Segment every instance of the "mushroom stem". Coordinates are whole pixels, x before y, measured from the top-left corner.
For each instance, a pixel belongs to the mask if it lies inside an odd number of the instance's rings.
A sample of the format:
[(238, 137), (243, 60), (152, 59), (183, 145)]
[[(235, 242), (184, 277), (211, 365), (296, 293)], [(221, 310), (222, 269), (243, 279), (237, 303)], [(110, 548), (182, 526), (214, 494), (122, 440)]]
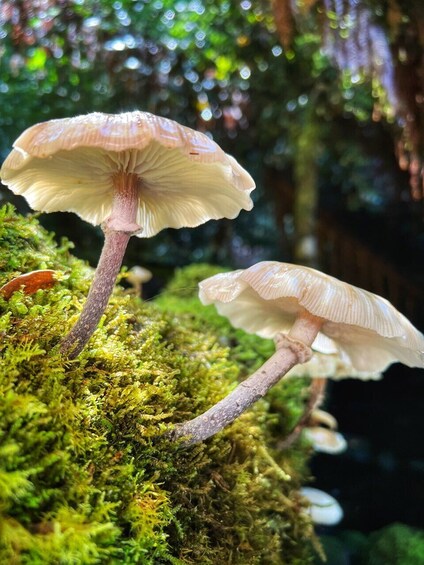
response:
[(98, 325), (100, 319), (106, 308), (122, 263), (125, 251), (129, 240), (132, 235), (140, 231), (140, 226), (135, 222), (137, 209), (139, 181), (135, 174), (121, 173), (113, 177), (115, 192), (111, 213), (102, 226), (105, 236), (105, 241), (92, 284), (81, 314), (75, 325), (61, 343), (61, 352), (69, 358), (75, 358), (83, 349)]
[(323, 320), (302, 312), (298, 317), (288, 335), (280, 334), (276, 340), (276, 352), (254, 373), (241, 383), (228, 395), (204, 413), (191, 420), (177, 426), (172, 435), (174, 439), (185, 438), (183, 445), (188, 446), (202, 441), (220, 431), (234, 420), (255, 402), (264, 396), (272, 386), (278, 382), (292, 367), (299, 363), (303, 363), (309, 360), (312, 354), (311, 346), (322, 325)]
[(312, 413), (323, 401), (327, 380), (324, 378), (313, 378), (310, 388), (310, 396), (301, 417), (292, 431), (282, 440), (276, 445), (277, 448), (282, 450), (287, 449), (298, 439), (304, 429), (309, 423)]

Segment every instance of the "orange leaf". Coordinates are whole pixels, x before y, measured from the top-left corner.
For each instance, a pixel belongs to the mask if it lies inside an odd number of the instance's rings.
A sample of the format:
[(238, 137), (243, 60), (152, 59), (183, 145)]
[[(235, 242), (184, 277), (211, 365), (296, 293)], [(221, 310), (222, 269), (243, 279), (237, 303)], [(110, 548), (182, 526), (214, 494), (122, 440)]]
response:
[(40, 289), (48, 289), (53, 287), (57, 281), (54, 270), (36, 270), (16, 277), (1, 287), (0, 288), (0, 293), (7, 301), (11, 296), (12, 294), (22, 288), (25, 294), (33, 294)]

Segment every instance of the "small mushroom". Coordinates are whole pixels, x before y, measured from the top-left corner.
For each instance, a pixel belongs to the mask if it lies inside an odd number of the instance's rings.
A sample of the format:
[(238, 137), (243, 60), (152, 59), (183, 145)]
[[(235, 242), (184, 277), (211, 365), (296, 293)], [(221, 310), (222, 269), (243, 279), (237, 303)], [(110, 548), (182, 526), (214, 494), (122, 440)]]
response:
[(305, 427), (303, 433), (310, 442), (315, 451), (330, 454), (336, 454), (344, 452), (347, 448), (347, 444), (346, 440), (342, 434), (320, 426), (314, 426), (312, 427)]
[[(336, 380), (348, 378), (354, 378), (362, 380), (378, 380), (382, 378), (382, 372), (357, 371), (352, 365), (346, 355), (337, 353), (337, 348), (334, 342), (328, 338), (328, 342), (319, 344), (321, 350), (326, 349), (329, 353), (322, 353), (315, 350), (311, 359), (306, 363), (295, 366), (286, 373), (286, 378), (297, 377), (312, 377), (311, 394), (302, 416), (292, 431), (276, 446), (281, 449), (287, 449), (299, 438), (303, 430), (313, 427), (314, 414), (317, 420), (321, 414), (325, 424), (334, 429), (337, 427), (337, 423), (331, 415), (316, 408), (324, 401), (325, 384), (327, 379)], [(326, 443), (334, 443), (338, 440), (327, 434)], [(313, 441), (315, 447), (319, 447), (318, 443)], [(318, 420), (318, 424), (323, 423)]]
[(317, 408), (313, 409), (309, 418), (309, 424), (313, 426), (319, 426), (323, 427), (324, 426), (331, 430), (337, 430), (338, 424), (336, 418), (331, 414), (321, 409)]
[[(317, 409), (324, 399), (325, 386), (327, 379), (336, 380), (348, 378), (356, 378), (362, 380), (377, 380), (382, 378), (382, 373), (376, 372), (357, 371), (352, 365), (346, 355), (341, 355), (338, 353), (321, 353), (314, 350), (312, 358), (307, 362), (303, 364), (296, 365), (286, 373), (286, 378), (297, 377), (308, 377), (312, 379), (312, 383), (310, 388), (311, 392), (308, 403), (306, 405), (303, 414), (293, 430), (282, 440), (278, 443), (277, 447), (281, 449), (286, 449), (292, 445), (299, 437), (303, 429), (312, 425), (313, 415), (319, 413), (333, 419), (336, 427), (337, 423), (331, 415)], [(336, 345), (330, 340), (333, 345), (329, 347), (329, 342), (325, 347), (330, 351), (337, 351)]]
[(23, 195), (34, 209), (47, 212), (58, 211), (72, 211), (94, 225), (101, 224), (105, 235), (105, 242), (88, 297), (78, 321), (62, 343), (62, 352), (71, 358), (78, 355), (94, 331), (106, 307), (118, 273), (129, 238), (133, 235), (149, 238), (165, 228), (195, 227), (211, 219), (235, 218), (242, 209), (250, 210), (253, 205), (249, 195), (255, 185), (251, 177), (238, 163), (207, 136), (170, 120), (140, 111), (135, 111), (116, 115), (97, 113), (39, 123), (24, 131), (14, 144), (14, 148), (5, 161), (1, 170), (2, 181), (16, 194)]
[(127, 272), (126, 278), (133, 288), (136, 295), (142, 297), (142, 288), (144, 283), (150, 281), (153, 275), (149, 270), (143, 267), (139, 266), (134, 266)]
[(234, 326), (267, 338), (275, 338), (276, 352), (262, 367), (244, 381), (230, 394), (202, 415), (176, 427), (175, 437), (187, 437), (186, 444), (195, 443), (213, 435), (235, 419), (254, 402), (260, 398), (295, 365), (309, 361), (322, 333), (326, 339), (330, 338), (342, 355), (346, 355), (353, 367), (359, 371), (383, 371), (391, 362), (400, 361), (410, 367), (424, 367), (424, 336), (386, 300), (378, 296), (350, 285), (313, 269), (284, 263), (268, 261), (259, 263), (245, 270), (240, 270), (216, 275), (201, 282), (199, 295), (203, 304), (215, 304), (219, 313), (227, 317)]
[(323, 491), (312, 487), (303, 487), (299, 490), (301, 495), (308, 500), (309, 506), (306, 511), (310, 515), (313, 522), (318, 525), (336, 525), (343, 519), (343, 511), (340, 505), (334, 497)]

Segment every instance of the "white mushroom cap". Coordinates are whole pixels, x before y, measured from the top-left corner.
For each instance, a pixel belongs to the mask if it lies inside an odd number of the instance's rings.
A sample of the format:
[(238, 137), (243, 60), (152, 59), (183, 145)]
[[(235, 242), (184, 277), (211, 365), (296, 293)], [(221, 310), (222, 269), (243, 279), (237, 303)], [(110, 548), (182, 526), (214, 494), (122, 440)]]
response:
[(336, 525), (343, 519), (343, 511), (340, 505), (335, 498), (321, 490), (310, 487), (304, 487), (300, 489), (300, 494), (310, 502), (310, 507), (306, 510), (310, 515), (313, 522), (320, 525)]
[(126, 278), (130, 284), (137, 285), (147, 282), (151, 280), (153, 276), (151, 271), (143, 267), (139, 266), (133, 266), (128, 272)]
[(164, 228), (194, 227), (212, 219), (235, 218), (241, 209), (250, 210), (253, 205), (249, 195), (255, 187), (253, 179), (238, 163), (206, 135), (183, 126), (171, 120), (140, 111), (116, 114), (97, 113), (39, 123), (24, 131), (14, 144), (14, 148), (5, 161), (0, 172), (3, 182), (16, 194), (23, 195), (33, 209), (49, 212), (58, 211), (72, 211), (94, 225), (102, 223), (111, 213), (113, 194), (113, 176), (120, 172), (137, 174), (140, 180), (139, 206), (136, 222), (143, 228), (138, 237), (151, 237)]
[[(376, 295), (343, 282), (311, 268), (266, 260), (246, 269), (216, 275), (201, 282), (199, 296), (204, 305), (214, 303), (219, 313), (227, 317), (234, 326), (266, 338), (273, 338), (282, 332), (288, 332), (299, 313), (305, 311), (324, 320), (320, 333), (333, 340), (340, 354), (347, 355), (351, 364), (357, 371), (374, 372), (382, 371), (393, 362), (400, 361), (409, 367), (424, 367), (424, 336), (400, 313), (386, 300)], [(311, 347), (317, 350), (317, 339)]]
[(309, 418), (308, 422), (314, 425), (318, 425), (322, 428), (324, 426), (332, 430), (337, 430), (338, 424), (336, 418), (331, 414), (319, 408), (315, 408), (312, 412)]
[(315, 426), (313, 427), (308, 427), (304, 429), (304, 434), (311, 443), (315, 451), (330, 454), (336, 454), (344, 452), (347, 448), (347, 442), (342, 434), (320, 426)]

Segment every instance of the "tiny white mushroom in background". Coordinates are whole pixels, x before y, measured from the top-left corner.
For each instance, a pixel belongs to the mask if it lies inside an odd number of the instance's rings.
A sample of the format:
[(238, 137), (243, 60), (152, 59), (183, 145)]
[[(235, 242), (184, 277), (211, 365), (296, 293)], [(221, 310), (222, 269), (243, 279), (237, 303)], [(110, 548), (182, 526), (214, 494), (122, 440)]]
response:
[(315, 426), (325, 426), (332, 430), (336, 430), (338, 426), (337, 420), (334, 416), (327, 412), (318, 408), (312, 410), (309, 420), (310, 425)]
[(315, 524), (320, 525), (325, 525), (329, 526), (336, 525), (343, 519), (343, 511), (340, 505), (334, 497), (323, 491), (312, 487), (304, 487), (300, 489), (300, 494), (309, 501), (310, 505), (306, 510)]
[(253, 179), (238, 163), (207, 136), (170, 120), (144, 112), (136, 111), (114, 115), (97, 113), (39, 123), (24, 131), (14, 144), (14, 148), (1, 167), (1, 180), (16, 194), (23, 195), (33, 209), (47, 212), (60, 211), (76, 212), (83, 219), (95, 225), (101, 224), (105, 235), (105, 242), (88, 297), (78, 321), (62, 342), (61, 352), (71, 358), (78, 355), (94, 331), (108, 303), (130, 236), (151, 237), (165, 228), (195, 227), (211, 219), (235, 218), (241, 209), (250, 210), (253, 205), (249, 195), (255, 186)]
[(246, 269), (216, 275), (201, 282), (199, 296), (203, 304), (214, 304), (220, 314), (227, 317), (234, 326), (266, 338), (274, 338), (277, 350), (272, 357), (225, 398), (200, 416), (177, 426), (174, 434), (176, 438), (185, 437), (187, 445), (201, 441), (223, 429), (252, 404), (260, 398), (294, 366), (309, 361), (313, 353), (313, 348), (319, 348), (322, 340), (334, 345), (341, 356), (345, 357), (357, 372), (382, 372), (392, 363), (399, 361), (410, 367), (424, 367), (424, 336), (400, 313), (386, 299), (343, 282), (311, 268), (271, 261), (265, 261)]
[(130, 269), (126, 275), (126, 280), (130, 283), (133, 288), (136, 295), (142, 297), (142, 288), (144, 283), (150, 281), (153, 275), (149, 270), (140, 266), (135, 266)]
[[(307, 403), (306, 403), (302, 414), (295, 426), (287, 436), (276, 444), (277, 449), (287, 449), (299, 438), (304, 428), (309, 425), (312, 413), (323, 403), (327, 379), (325, 378), (312, 378), (311, 384), (309, 387), (309, 395)], [(288, 371), (287, 376), (292, 372)]]
[(303, 433), (312, 445), (313, 449), (317, 452), (332, 454), (338, 454), (344, 452), (347, 448), (347, 444), (346, 440), (342, 434), (319, 426), (315, 426), (311, 427), (304, 427)]
[[(355, 378), (361, 380), (378, 380), (382, 378), (382, 372), (375, 372), (357, 371), (352, 365), (346, 355), (341, 352), (337, 352), (337, 347), (334, 341), (319, 334), (314, 343), (314, 348), (318, 347), (320, 351), (313, 349), (313, 356), (308, 362), (296, 365), (286, 373), (286, 378), (297, 377), (308, 377), (312, 379), (309, 398), (302, 415), (295, 427), (286, 437), (277, 444), (278, 449), (287, 449), (299, 438), (303, 429), (311, 427), (311, 417), (324, 400), (326, 379), (337, 380), (349, 378)], [(334, 437), (331, 441), (331, 435), (327, 435), (326, 444), (338, 442)], [(316, 451), (320, 451), (318, 443)], [(338, 449), (333, 446), (328, 449)], [(312, 441), (315, 448), (317, 443)], [(336, 427), (338, 423), (333, 419)], [(335, 453), (338, 451), (326, 451)], [(333, 418), (330, 414), (327, 416)]]
[[(357, 371), (352, 365), (347, 355), (339, 351), (334, 341), (320, 334), (314, 342), (313, 356), (308, 362), (296, 365), (286, 374), (286, 378), (297, 377), (307, 377), (312, 378), (311, 393), (303, 414), (293, 430), (282, 440), (278, 444), (278, 448), (287, 449), (299, 438), (303, 429), (311, 427), (312, 423), (311, 419), (314, 412), (318, 412), (317, 407), (324, 401), (326, 379), (337, 380), (353, 378), (365, 381), (372, 380), (379, 380), (383, 377), (381, 372)], [(320, 441), (316, 442), (310, 438), (316, 451), (325, 451), (328, 453), (338, 453), (337, 449), (344, 450), (346, 446), (342, 448), (341, 439), (337, 438), (323, 432), (322, 436), (326, 436), (326, 441), (320, 450)], [(339, 444), (339, 448), (330, 446), (327, 451), (325, 444)], [(318, 380), (325, 380), (320, 386), (321, 390), (318, 390)], [(333, 419), (337, 428), (337, 422), (330, 414), (322, 413)]]
[(309, 441), (316, 452), (321, 452), (331, 454), (337, 454), (347, 450), (347, 443), (343, 435), (335, 431), (337, 428), (337, 421), (332, 415), (317, 408), (322, 402), (324, 398), (325, 386), (328, 379), (313, 378), (309, 388), (310, 392), (309, 397), (302, 414), (295, 426), (286, 437), (276, 443), (276, 449), (287, 449), (295, 443), (303, 433)]

